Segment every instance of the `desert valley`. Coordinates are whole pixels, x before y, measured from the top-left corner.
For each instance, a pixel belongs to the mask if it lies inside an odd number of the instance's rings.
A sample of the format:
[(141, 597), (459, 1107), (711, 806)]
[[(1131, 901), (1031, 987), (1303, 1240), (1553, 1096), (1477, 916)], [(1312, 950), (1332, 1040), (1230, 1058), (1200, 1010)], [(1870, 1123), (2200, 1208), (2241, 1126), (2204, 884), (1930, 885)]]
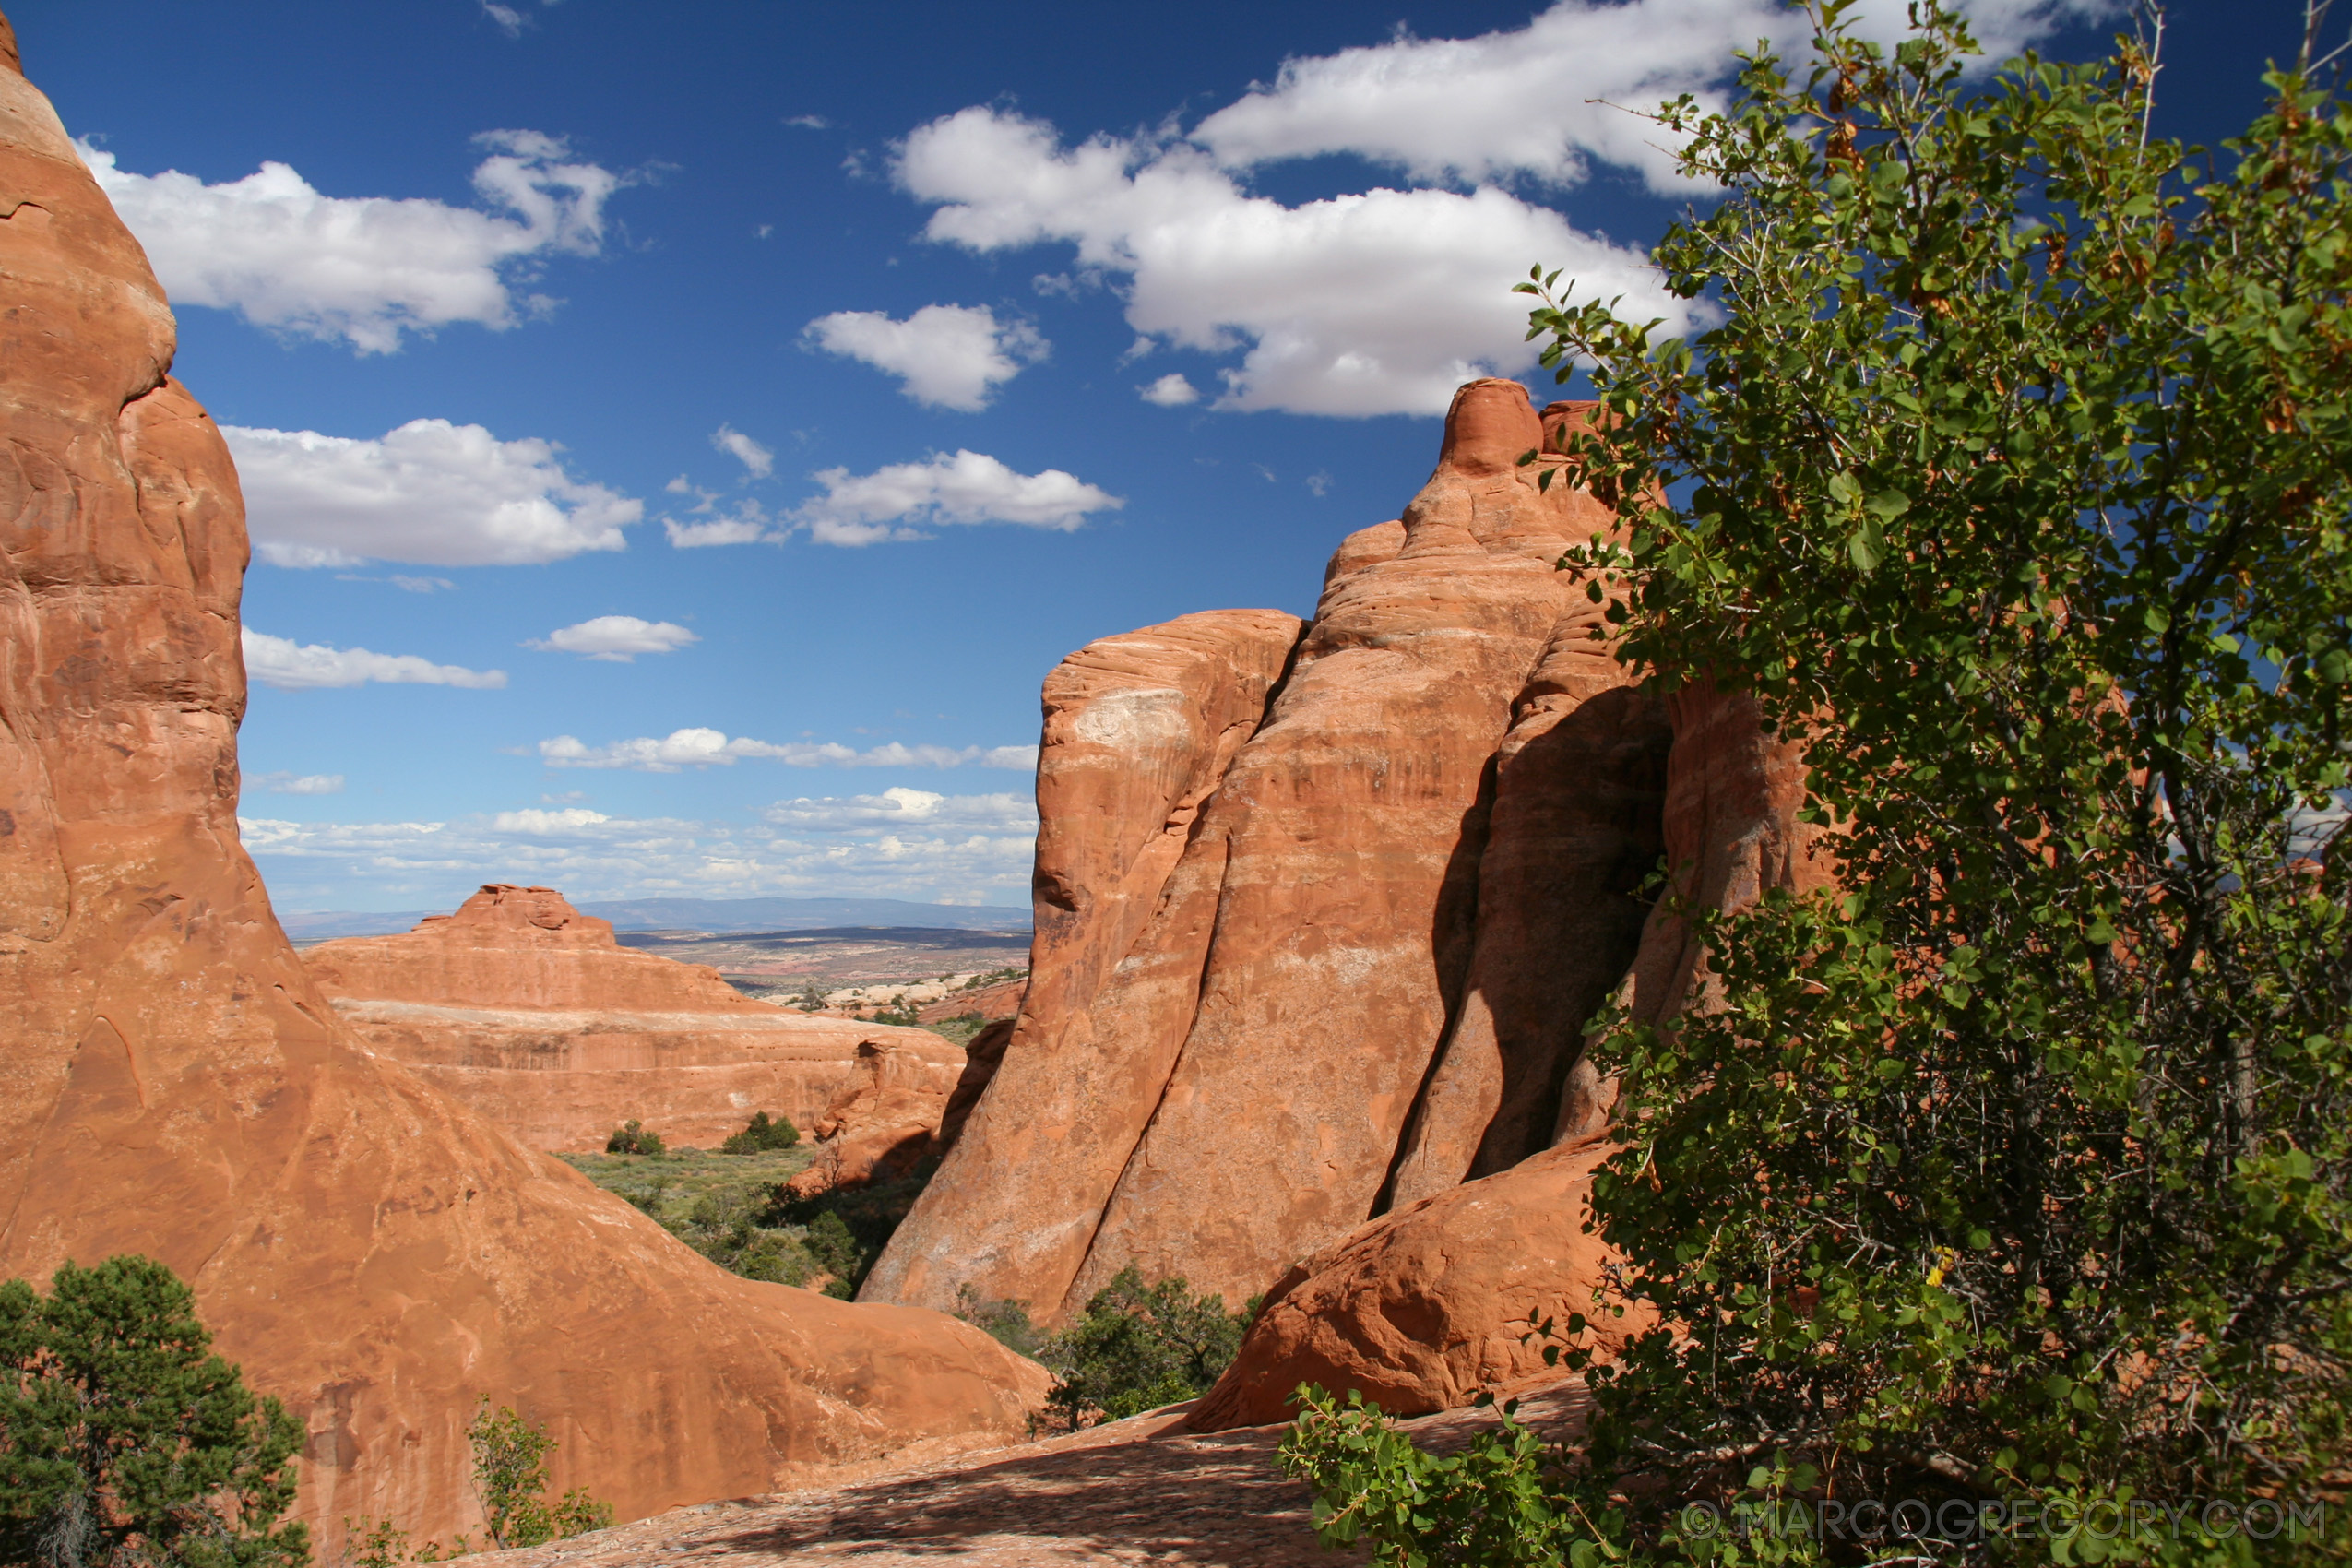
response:
[[(1209, 604), (1070, 650), (1041, 682), (1029, 911), (974, 907), (938, 921), (698, 923), (512, 871), (430, 916), (279, 918), (238, 821), (248, 670), (240, 605), (253, 543), (231, 441), (174, 368), (179, 326), (144, 251), (0, 21), (0, 1017), (6, 1027), (0, 1277), (32, 1281), (136, 1253), (184, 1280), (214, 1348), (300, 1426), (286, 1508), (319, 1563), (376, 1568), (512, 1545), (531, 1568), (711, 1558), (750, 1563), (1308, 1563), (1334, 1492), (1295, 1455), (1302, 1384), (1358, 1397), (1404, 1442), (1446, 1455), (1522, 1431), (1575, 1450), (1607, 1368), (1688, 1350), (1693, 1319), (1663, 1319), (1596, 1216), (1624, 1173), (1621, 1060), (1597, 1060), (1596, 1031), (1659, 1042), (1759, 1018), (1753, 952), (1726, 967), (1709, 934), (1755, 911), (1834, 909), (1856, 858), (1808, 793), (1808, 757), (1752, 693), (1693, 666), (1621, 659), (1641, 588), (1616, 563), (1655, 493), (1597, 482), (1571, 454), (1617, 416), (1589, 398), (1538, 405), (1518, 379), (1468, 374), (1454, 390), (1422, 487), (1333, 528), (1313, 613)], [(544, 1437), (545, 1528), (517, 1534), (486, 1487), (484, 1421), (496, 1411)], [(1089, 1384), (1105, 1343), (1181, 1317), (1195, 1336), (1177, 1370)], [(1827, 1276), (1786, 1277), (1755, 1307), (1785, 1327), (1815, 1313)], [(943, 809), (906, 791), (872, 812)]]

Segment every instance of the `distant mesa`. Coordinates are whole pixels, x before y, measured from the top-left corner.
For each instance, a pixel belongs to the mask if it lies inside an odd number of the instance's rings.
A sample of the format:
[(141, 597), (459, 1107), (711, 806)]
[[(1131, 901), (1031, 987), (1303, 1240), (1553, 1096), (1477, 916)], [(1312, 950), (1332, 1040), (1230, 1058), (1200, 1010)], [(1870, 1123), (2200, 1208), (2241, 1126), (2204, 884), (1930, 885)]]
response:
[[(1027, 932), (1032, 921), (1027, 908), (940, 905), (882, 898), (777, 897), (704, 899), (667, 898), (582, 902), (579, 912), (611, 921), (616, 932), (695, 932), (717, 934), (797, 931), (855, 926)], [(298, 944), (341, 937), (394, 934), (409, 930), (431, 911), (397, 912), (327, 911), (284, 913), (279, 916), (288, 935)]]
[[(9, 321), (0, 349), (0, 642), (17, 653), (0, 670), (0, 1179), (13, 1197), (0, 1230), (0, 1277), (47, 1278), (61, 1262), (144, 1253), (189, 1279), (220, 1351), (307, 1428), (298, 1504), (327, 1562), (342, 1556), (341, 1519), (395, 1519), (418, 1540), (481, 1533), (465, 1425), (479, 1398), (514, 1407), (560, 1438), (552, 1481), (610, 1499), (623, 1519), (1019, 1439), (1047, 1376), (975, 1328), (932, 1312), (856, 1306), (723, 1273), (643, 1216), (397, 1060), (370, 1051), (290, 947), (238, 836), (236, 731), (246, 706), (238, 609), (248, 545), (237, 479), (217, 424), (170, 374), (175, 324), (142, 250), (108, 205), (49, 102), (19, 73), (12, 30), (0, 19), (0, 262)], [(587, 927), (543, 927), (544, 904), (520, 922), (474, 928), (559, 954), (595, 947)], [(553, 959), (500, 979), (524, 992), (565, 972)], [(454, 959), (468, 944), (427, 934)]]
[(310, 947), (301, 956), (315, 982), (362, 1041), (493, 1119), (531, 1146), (567, 1153), (600, 1150), (612, 1127), (635, 1118), (675, 1146), (713, 1147), (761, 1110), (808, 1126), (823, 1119), (860, 1071), (861, 1047), (871, 1043), (930, 1066), (943, 1102), (964, 1068), (964, 1051), (931, 1031), (809, 1016), (746, 997), (714, 969), (618, 944), (611, 922), (579, 912), (554, 888), (486, 885), (451, 915), (427, 917), (403, 935), (337, 939)]

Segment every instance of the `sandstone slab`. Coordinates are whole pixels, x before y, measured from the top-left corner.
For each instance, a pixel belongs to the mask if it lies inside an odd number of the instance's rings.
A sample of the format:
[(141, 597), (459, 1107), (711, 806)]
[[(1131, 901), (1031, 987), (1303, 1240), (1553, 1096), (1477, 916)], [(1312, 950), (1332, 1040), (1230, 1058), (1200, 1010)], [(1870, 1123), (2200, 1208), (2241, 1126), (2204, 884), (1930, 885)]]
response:
[(1188, 1418), (1194, 1431), (1218, 1431), (1288, 1420), (1294, 1389), (1313, 1383), (1337, 1394), (1357, 1389), (1393, 1415), (1408, 1416), (1467, 1406), (1481, 1391), (1509, 1392), (1561, 1375), (1543, 1360), (1544, 1341), (1529, 1336), (1530, 1313), (1554, 1317), (1564, 1332), (1570, 1313), (1583, 1313), (1594, 1327), (1575, 1341), (1607, 1356), (1648, 1324), (1647, 1317), (1612, 1316), (1595, 1301), (1613, 1255), (1586, 1231), (1592, 1171), (1614, 1147), (1598, 1139), (1547, 1149), (1501, 1173), (1471, 1182), (1378, 1218), (1298, 1266), (1270, 1294), (1234, 1362)]

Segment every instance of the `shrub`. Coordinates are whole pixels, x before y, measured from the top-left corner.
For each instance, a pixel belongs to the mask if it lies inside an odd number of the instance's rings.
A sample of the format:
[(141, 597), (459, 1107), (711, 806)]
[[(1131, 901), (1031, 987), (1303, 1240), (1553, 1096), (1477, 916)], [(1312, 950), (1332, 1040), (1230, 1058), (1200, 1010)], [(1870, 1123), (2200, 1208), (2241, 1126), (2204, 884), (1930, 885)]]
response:
[(778, 1188), (766, 1221), (803, 1228), (803, 1243), (819, 1268), (834, 1276), (825, 1293), (850, 1300), (937, 1166), (927, 1161), (907, 1176), (862, 1187), (827, 1192), (810, 1198), (792, 1198)]
[(145, 1257), (124, 1254), (85, 1270), (68, 1261), (56, 1271), (45, 1299), (21, 1279), (0, 1284), (0, 1561), (75, 1568), (295, 1568), (310, 1559), (306, 1528), (276, 1521), (293, 1500), (303, 1427), (273, 1399), (255, 1399), (234, 1366), (209, 1352), (210, 1336), (195, 1313), (193, 1292), (166, 1266)]
[(1137, 1268), (1130, 1264), (1090, 1299), (1084, 1315), (1043, 1346), (1039, 1358), (1058, 1374), (1048, 1402), (1073, 1428), (1103, 1420), (1117, 1420), (1204, 1394), (1233, 1360), (1255, 1305), (1229, 1314), (1219, 1295), (1191, 1295), (1186, 1280), (1178, 1276), (1146, 1288)]
[(771, 1120), (766, 1111), (756, 1111), (744, 1130), (725, 1139), (720, 1147), (721, 1154), (743, 1155), (788, 1149), (797, 1146), (801, 1140), (799, 1130), (789, 1119), (781, 1117)]
[(665, 1153), (665, 1145), (659, 1134), (644, 1128), (638, 1120), (631, 1119), (623, 1126), (615, 1130), (607, 1140), (606, 1150), (608, 1154), (658, 1157)]
[(1018, 1354), (1034, 1359), (1041, 1355), (1048, 1338), (1031, 1321), (1025, 1301), (1011, 1300), (984, 1301), (974, 1287), (967, 1283), (959, 1286), (953, 1315), (980, 1328)]
[(543, 1460), (558, 1444), (541, 1427), (505, 1407), (493, 1412), (485, 1395), (468, 1430), (474, 1458), (473, 1483), (484, 1513), (487, 1532), (498, 1550), (533, 1546), (609, 1526), (613, 1522), (611, 1504), (594, 1499), (585, 1487), (570, 1489), (551, 1505), (542, 1498), (549, 1485)]

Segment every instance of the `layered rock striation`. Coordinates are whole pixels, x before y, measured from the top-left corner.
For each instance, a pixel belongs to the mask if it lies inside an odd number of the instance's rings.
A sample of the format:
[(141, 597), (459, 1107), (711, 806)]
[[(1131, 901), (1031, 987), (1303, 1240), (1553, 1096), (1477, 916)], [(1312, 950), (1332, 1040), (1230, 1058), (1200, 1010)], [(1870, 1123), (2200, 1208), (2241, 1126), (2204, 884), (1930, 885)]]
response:
[(1595, 636), (1600, 611), (1556, 558), (1613, 525), (1610, 511), (1518, 459), (1585, 413), (1573, 404), (1536, 413), (1517, 383), (1482, 380), (1456, 395), (1436, 472), (1400, 519), (1357, 532), (1339, 546), (1312, 622), (1265, 612), (1197, 615), (1088, 646), (1053, 672), (1044, 691), (1034, 976), (1001, 1065), (942, 1170), (869, 1277), (863, 1298), (951, 1305), (963, 1287), (1061, 1319), (1128, 1264), (1241, 1301), (1384, 1209), (1510, 1165), (1596, 1119), (1594, 1086), (1574, 1081), (1584, 1020), (1633, 961), (1647, 911), (1639, 887), (1657, 860), (1669, 724), (1663, 702), (1636, 687)]
[(801, 1014), (745, 997), (713, 969), (618, 945), (609, 922), (580, 914), (553, 888), (490, 885), (469, 897), (454, 915), (430, 917), (407, 934), (323, 942), (302, 955), (313, 980), (362, 1041), (495, 1120), (529, 1146), (565, 1153), (600, 1150), (614, 1126), (635, 1118), (675, 1146), (711, 1147), (762, 1110), (808, 1129), (859, 1076), (861, 1049), (872, 1044), (926, 1062), (951, 1087), (965, 1063), (962, 1050), (930, 1031)]
[(286, 942), (236, 831), (236, 728), (245, 702), (237, 609), (247, 549), (236, 477), (217, 427), (169, 374), (174, 323), (142, 253), (93, 183), (48, 102), (16, 68), (13, 34), (0, 25), (0, 1177), (11, 1197), (0, 1232), (0, 1274), (44, 1279), (61, 1261), (142, 1252), (188, 1277), (222, 1352), (308, 1425), (300, 1508), (332, 1538), (343, 1515), (389, 1516), (419, 1537), (481, 1531), (464, 1425), (482, 1395), (544, 1422), (558, 1441), (556, 1484), (588, 1486), (631, 1518), (676, 1503), (766, 1491), (805, 1477), (1017, 1436), (1045, 1375), (969, 1326), (925, 1311), (854, 1306), (724, 1274), (639, 1215), (398, 1063), (362, 1050)]

